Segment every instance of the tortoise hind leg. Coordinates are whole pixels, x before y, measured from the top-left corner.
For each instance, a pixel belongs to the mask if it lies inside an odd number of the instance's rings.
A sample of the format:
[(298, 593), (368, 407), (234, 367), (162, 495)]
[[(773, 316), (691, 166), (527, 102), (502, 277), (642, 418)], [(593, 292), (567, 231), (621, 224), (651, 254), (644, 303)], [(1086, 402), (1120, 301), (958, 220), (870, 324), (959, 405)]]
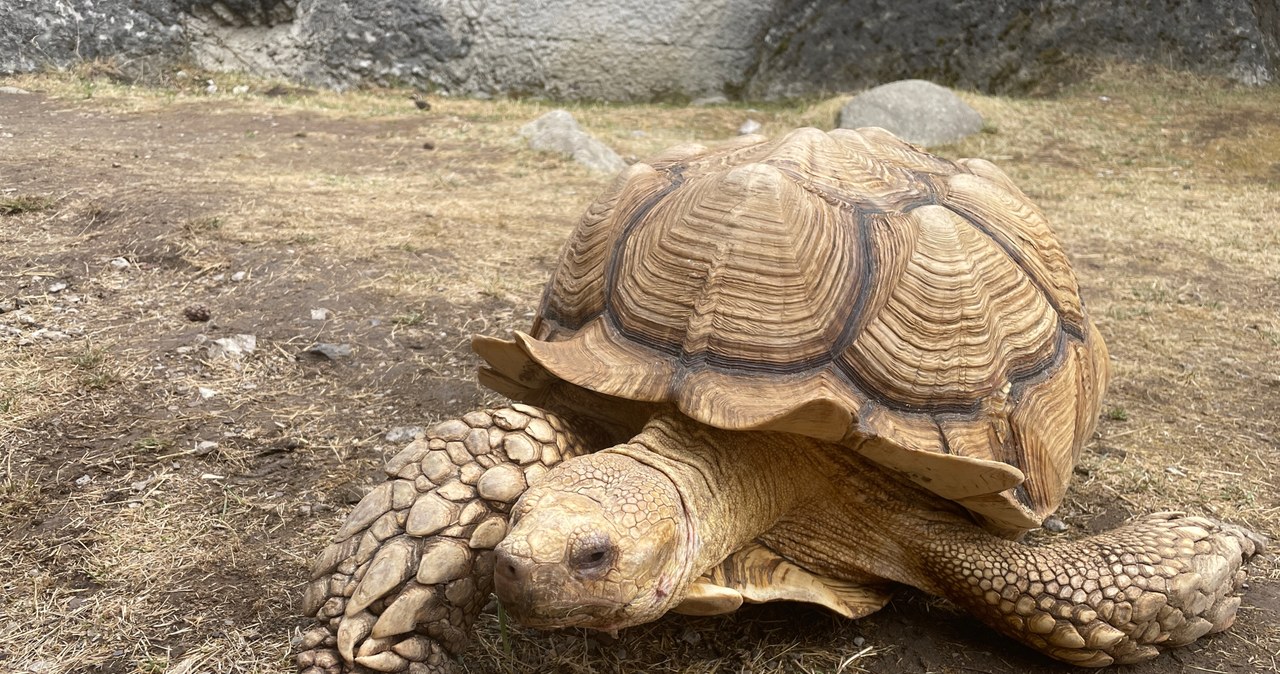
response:
[(1245, 574), (1241, 564), (1263, 548), (1264, 539), (1244, 529), (1175, 513), (1161, 513), (1085, 540), (1035, 547), (1004, 541), (979, 530), (950, 526), (932, 529), (923, 561), (936, 586), (928, 588), (960, 604), (995, 629), (1057, 659), (1077, 665), (1097, 667), (1146, 661), (1166, 648), (1188, 644), (1202, 635), (1227, 629), (1234, 619)]
[(302, 608), (321, 623), (303, 635), (296, 661), (302, 674), (337, 674), (355, 669), (416, 674), (445, 674), (451, 670), (449, 657), (458, 654), (468, 640), (470, 626), (492, 593), (493, 547), (506, 535), (510, 508), (527, 487), (563, 459), (600, 448), (609, 443), (586, 424), (569, 424), (556, 416), (523, 404), (506, 408), (473, 413), (437, 425), (390, 460), (385, 469), (391, 479), (374, 489), (354, 508), (332, 542), (316, 559)]

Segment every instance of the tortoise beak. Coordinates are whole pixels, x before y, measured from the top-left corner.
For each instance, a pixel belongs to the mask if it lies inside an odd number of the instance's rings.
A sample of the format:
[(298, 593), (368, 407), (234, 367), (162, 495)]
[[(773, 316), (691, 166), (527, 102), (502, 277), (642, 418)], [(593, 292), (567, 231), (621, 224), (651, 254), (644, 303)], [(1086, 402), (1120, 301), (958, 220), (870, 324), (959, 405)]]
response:
[(512, 554), (508, 551), (500, 548), (495, 552), (494, 583), (495, 593), (505, 609), (519, 621), (522, 613), (527, 615), (532, 599), (530, 591), (533, 568), (532, 560)]

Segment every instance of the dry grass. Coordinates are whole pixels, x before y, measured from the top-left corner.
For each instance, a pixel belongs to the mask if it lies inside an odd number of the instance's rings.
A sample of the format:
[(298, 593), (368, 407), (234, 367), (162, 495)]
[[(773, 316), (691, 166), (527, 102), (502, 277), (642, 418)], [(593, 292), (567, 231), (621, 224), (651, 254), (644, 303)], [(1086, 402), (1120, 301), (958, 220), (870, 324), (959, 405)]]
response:
[[(518, 126), (551, 108), (544, 102), (433, 99), (431, 112), (418, 112), (404, 91), (267, 93), (274, 84), (204, 73), (164, 89), (135, 88), (83, 72), (10, 81), (42, 94), (23, 115), (0, 119), (12, 150), (0, 163), (0, 353), (0, 565), (15, 571), (0, 577), (0, 668), (23, 672), (287, 672), (288, 634), (303, 625), (293, 608), (308, 562), (393, 448), (380, 439), (392, 425), (423, 424), (495, 399), (473, 385), (467, 336), (525, 327), (561, 242), (581, 209), (607, 181), (563, 159), (530, 152), (517, 137)], [(1182, 507), (1280, 534), (1280, 285), (1280, 89), (1246, 89), (1181, 73), (1113, 68), (1048, 100), (967, 96), (989, 121), (987, 131), (941, 151), (948, 156), (983, 156), (998, 162), (1048, 212), (1074, 259), (1089, 306), (1114, 355), (1114, 379), (1098, 438), (1086, 454), (1062, 515), (1076, 533), (1109, 526), (1137, 513)], [(944, 603), (909, 594), (880, 616), (853, 624), (810, 611), (767, 607), (716, 620), (672, 618), (612, 639), (575, 632), (550, 636), (515, 629), (509, 654), (502, 649), (494, 616), (485, 615), (466, 669), (475, 672), (712, 672), (1063, 671), (964, 624)], [(800, 124), (830, 127), (839, 100), (789, 106), (570, 106), (581, 123), (625, 155), (643, 156), (676, 142), (726, 139), (749, 116), (769, 135)], [(1280, 567), (1267, 557), (1235, 630), (1179, 657), (1193, 669), (1274, 668), (1280, 641), (1276, 604)], [(238, 333), (257, 334), (258, 350), (242, 363), (210, 359), (205, 340)], [(355, 356), (332, 364), (298, 358), (315, 342), (351, 343)], [(189, 323), (182, 310), (197, 303), (210, 308), (211, 323)]]

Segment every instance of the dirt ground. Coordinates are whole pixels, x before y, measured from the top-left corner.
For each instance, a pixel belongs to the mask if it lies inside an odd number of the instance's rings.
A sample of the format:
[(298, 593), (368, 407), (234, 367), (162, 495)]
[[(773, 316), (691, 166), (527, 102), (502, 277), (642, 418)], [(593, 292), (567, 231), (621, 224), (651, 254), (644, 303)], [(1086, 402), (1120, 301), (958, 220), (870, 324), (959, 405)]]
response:
[[(400, 444), (383, 439), (392, 427), (424, 425), (498, 400), (475, 385), (468, 337), (527, 327), (541, 287), (576, 216), (608, 180), (562, 159), (529, 151), (515, 135), (519, 125), (549, 110), (547, 103), (432, 99), (430, 111), (418, 110), (403, 90), (332, 95), (212, 74), (143, 88), (86, 72), (0, 81), (34, 93), (0, 96), (0, 569), (0, 673), (288, 672), (290, 640), (308, 625), (296, 608), (309, 563)], [(986, 131), (938, 153), (996, 160), (1047, 211), (1076, 266), (1088, 306), (1112, 350), (1114, 375), (1097, 436), (1089, 445), (1061, 515), (1069, 536), (1088, 535), (1149, 511), (1183, 509), (1248, 525), (1275, 539), (1280, 529), (1280, 88), (1247, 89), (1180, 73), (1112, 68), (1046, 99), (968, 98), (989, 120)], [(513, 628), (507, 653), (492, 613), (482, 617), (478, 641), (461, 663), (465, 672), (806, 672), (1005, 673), (1069, 671), (990, 632), (942, 602), (906, 589), (882, 612), (853, 623), (801, 606), (756, 606), (721, 618), (670, 618), (611, 637), (573, 631), (549, 635)], [(771, 134), (802, 123), (830, 127), (838, 100), (783, 107), (575, 106), (571, 112), (624, 155), (642, 156), (679, 141), (728, 139), (748, 116)], [(1280, 569), (1270, 554), (1259, 558), (1235, 628), (1123, 673), (1279, 671)], [(211, 354), (212, 339), (254, 335), (257, 347), (242, 359)], [(334, 359), (312, 351), (324, 343), (351, 349)]]

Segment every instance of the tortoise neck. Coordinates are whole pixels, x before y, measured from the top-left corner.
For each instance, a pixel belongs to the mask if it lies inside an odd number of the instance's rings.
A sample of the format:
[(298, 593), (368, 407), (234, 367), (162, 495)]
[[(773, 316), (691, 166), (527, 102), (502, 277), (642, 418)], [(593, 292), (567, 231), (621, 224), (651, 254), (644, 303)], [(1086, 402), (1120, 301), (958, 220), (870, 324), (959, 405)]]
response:
[(673, 412), (656, 415), (633, 440), (605, 451), (625, 455), (658, 470), (670, 479), (680, 496), (684, 514), (688, 549), (682, 556), (687, 570), (679, 580), (676, 595), (683, 596), (688, 584), (766, 531), (799, 506), (821, 494), (820, 484), (825, 483), (808, 439), (781, 433), (723, 431), (705, 426)]

